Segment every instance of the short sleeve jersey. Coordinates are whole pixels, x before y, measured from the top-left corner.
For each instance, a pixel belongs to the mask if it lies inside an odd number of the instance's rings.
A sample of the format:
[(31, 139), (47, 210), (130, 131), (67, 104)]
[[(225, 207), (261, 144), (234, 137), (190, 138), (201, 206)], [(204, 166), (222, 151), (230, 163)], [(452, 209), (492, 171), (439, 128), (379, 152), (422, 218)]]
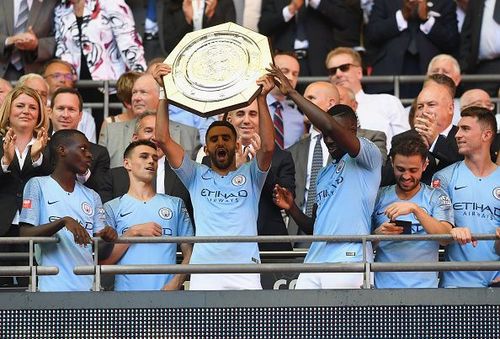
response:
[[(439, 242), (435, 241), (381, 241), (377, 247), (375, 259), (376, 262), (437, 262), (439, 253)], [(450, 199), (442, 189), (431, 187), (421, 182), (421, 188), (408, 202), (415, 203), (429, 215), (440, 221), (448, 222), (453, 226), (453, 212)], [(375, 288), (438, 288), (438, 278), (436, 272), (401, 272), (375, 272)], [(396, 185), (380, 188), (372, 218), (372, 226), (373, 230), (389, 220), (384, 213), (388, 206), (395, 202), (401, 201), (396, 194)], [(412, 222), (412, 234), (428, 234), (414, 215), (411, 213), (407, 215), (398, 216), (398, 220), (408, 221)]]
[[(104, 205), (107, 223), (117, 231), (118, 236), (122, 236), (131, 227), (135, 225), (150, 222), (154, 222), (162, 227), (164, 237), (187, 236), (193, 236), (193, 228), (188, 214), (183, 202), (180, 198), (170, 196), (163, 194), (157, 194), (148, 201), (140, 201), (129, 195), (125, 194), (108, 202)], [(136, 265), (145, 264), (149, 265), (176, 264), (176, 253), (177, 245), (173, 243), (157, 243), (153, 244), (143, 243), (130, 244), (126, 252), (116, 264), (123, 265)], [(159, 290), (172, 279), (173, 274), (128, 274), (128, 275), (115, 275), (115, 291), (148, 290)]]
[[(381, 177), (381, 154), (376, 145), (364, 138), (360, 138), (360, 152), (354, 159), (346, 154), (337, 162), (332, 162), (322, 169), (318, 175), (316, 201), (318, 206), (314, 226), (314, 235), (370, 235), (371, 223), (371, 217)], [(313, 242), (305, 259), (305, 263), (340, 262), (358, 262), (363, 260), (362, 243)], [(368, 260), (372, 259), (371, 245), (367, 247)]]
[[(258, 205), (263, 185), (268, 172), (259, 170), (256, 158), (224, 176), (220, 175), (207, 166), (194, 162), (185, 154), (181, 167), (174, 170), (189, 192), (194, 208), (194, 218), (197, 236), (257, 236)], [(260, 263), (259, 251), (256, 243), (196, 243), (193, 247), (193, 252), (190, 263), (198, 264), (211, 263)]]
[[(103, 229), (105, 225), (105, 216), (100, 197), (95, 191), (75, 181), (74, 192), (67, 192), (50, 176), (36, 177), (29, 180), (24, 189), (23, 206), (19, 222), (37, 226), (51, 222), (66, 216), (72, 217), (86, 229), (90, 236)], [(76, 244), (72, 233), (64, 227), (54, 235), (59, 238), (59, 243), (47, 244), (36, 244), (35, 253), (38, 264), (45, 266), (55, 266), (59, 268), (59, 274), (51, 276), (40, 276), (38, 285), (39, 291), (88, 291), (92, 288), (93, 276), (74, 275), (73, 268), (80, 265), (93, 265), (92, 246), (88, 245), (83, 247)]]
[[(496, 227), (500, 227), (500, 167), (497, 166), (496, 170), (487, 177), (476, 177), (469, 169), (463, 160), (443, 169), (435, 174), (432, 181), (433, 186), (442, 187), (448, 194), (452, 201), (456, 227), (468, 227), (472, 233), (487, 234), (495, 234)], [(500, 261), (500, 256), (495, 252), (494, 241), (483, 241), (478, 241), (478, 246), (473, 248), (472, 244), (461, 245), (455, 242), (448, 245), (445, 252), (447, 261)], [(486, 287), (493, 280), (500, 275), (499, 271), (450, 271), (443, 273), (440, 285), (444, 287)]]

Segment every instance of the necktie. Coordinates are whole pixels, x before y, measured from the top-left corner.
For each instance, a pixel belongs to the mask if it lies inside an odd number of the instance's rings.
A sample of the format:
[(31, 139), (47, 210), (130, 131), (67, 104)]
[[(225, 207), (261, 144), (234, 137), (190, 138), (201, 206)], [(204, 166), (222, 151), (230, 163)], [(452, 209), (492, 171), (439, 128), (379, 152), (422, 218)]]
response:
[(283, 118), (282, 113), (283, 107), (280, 102), (276, 101), (276, 102), (272, 104), (274, 108), (275, 112), (274, 113), (273, 121), (275, 129), (275, 141), (278, 146), (282, 149), (284, 149), (284, 129)]
[(500, 1), (498, 0), (496, 0), (495, 3), (493, 15), (493, 19), (499, 24), (500, 24)]
[[(19, 11), (16, 23), (14, 30), (15, 35), (20, 33), (25, 32), (29, 14), (29, 10), (27, 0), (21, 0), (20, 4)], [(22, 68), (21, 55), (19, 49), (14, 49), (11, 58), (11, 63), (15, 68), (16, 70), (20, 71)]]
[(318, 135), (316, 138), (316, 141), (313, 153), (311, 169), (309, 185), (309, 189), (308, 189), (306, 205), (305, 214), (312, 217), (313, 206), (316, 200), (316, 184), (317, 176), (320, 170), (323, 166), (323, 157), (321, 143), (322, 135)]

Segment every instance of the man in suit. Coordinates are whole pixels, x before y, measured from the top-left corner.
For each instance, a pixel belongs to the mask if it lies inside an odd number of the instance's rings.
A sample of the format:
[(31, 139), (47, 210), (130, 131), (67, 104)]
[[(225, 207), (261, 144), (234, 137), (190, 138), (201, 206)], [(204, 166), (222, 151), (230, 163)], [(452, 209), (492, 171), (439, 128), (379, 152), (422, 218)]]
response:
[[(122, 166), (123, 162), (123, 153), (130, 141), (134, 132), (136, 122), (138, 117), (147, 111), (156, 112), (158, 108), (160, 89), (152, 75), (148, 74), (144, 74), (135, 81), (132, 91), (132, 109), (136, 118), (128, 121), (105, 124), (101, 130), (99, 140), (99, 144), (107, 148), (111, 159), (110, 168)], [(200, 142), (198, 130), (192, 127), (175, 122), (171, 122), (172, 136), (174, 140), (182, 145), (188, 154), (192, 154), (193, 150), (197, 149)]]
[(38, 72), (44, 62), (52, 58), (55, 50), (55, 40), (53, 35), (54, 9), (59, 0), (47, 0), (43, 1), (33, 0), (6, 0), (0, 2), (0, 17), (3, 18), (0, 22), (0, 77), (10, 80), (16, 80), (22, 75), (26, 73), (34, 73)]
[(339, 29), (346, 29), (349, 23), (346, 16), (347, 10), (341, 0), (314, 0), (310, 1), (298, 0), (263, 0), (261, 15), (258, 26), (261, 33), (271, 37), (273, 47), (282, 51), (295, 51), (299, 58), (301, 67), (302, 75), (307, 76), (314, 75), (318, 76), (327, 75), (323, 62), (328, 52), (335, 47), (332, 27)]
[[(468, 6), (461, 33), (460, 50), (460, 64), (463, 72), (467, 74), (500, 74), (500, 44), (498, 41), (498, 36), (500, 29), (500, 2), (495, 0), (470, 0)], [(485, 90), (492, 96), (497, 96), (499, 89), (499, 82), (475, 83), (469, 83), (465, 84), (466, 89), (477, 88), (481, 88)]]
[[(287, 151), (275, 148), (272, 160), (271, 167), (264, 183), (259, 202), (259, 212), (257, 222), (258, 235), (288, 235), (287, 229), (282, 216), (281, 211), (273, 202), (273, 196), (272, 194), (275, 184), (285, 187), (291, 192), (295, 192), (295, 170), (293, 160), (291, 154)], [(243, 108), (233, 111), (228, 114), (228, 120), (236, 128), (242, 148), (241, 160), (247, 161), (254, 157), (260, 145), (259, 130), (259, 118), (257, 100), (254, 100), (251, 104)], [(259, 249), (262, 251), (287, 251), (292, 250), (291, 244), (287, 243), (259, 243)]]
[[(188, 191), (167, 163), (165, 167), (165, 158), (161, 149), (158, 149), (158, 166), (155, 185), (156, 193), (162, 193), (181, 198), (184, 202), (187, 209), (192, 218), (193, 209)], [(130, 181), (128, 173), (124, 167), (120, 166), (111, 169), (105, 179), (103, 185), (103, 202), (107, 202), (128, 192)], [(156, 118), (156, 114), (152, 112), (146, 112), (137, 119), (133, 135), (130, 141), (145, 140), (150, 140), (154, 137)]]
[[(443, 74), (433, 74), (427, 78), (417, 98), (417, 107), (414, 120), (414, 130), (407, 131), (395, 136), (393, 142), (395, 145), (401, 138), (405, 138), (416, 132), (422, 137), (429, 150), (428, 159), (429, 163), (426, 169), (423, 173), (421, 181), (429, 185), (431, 184), (431, 180), (434, 173), (464, 158), (458, 152), (458, 147), (455, 138), (457, 131), (457, 127), (452, 124), (453, 112), (453, 100), (455, 93), (455, 85), (452, 79)], [(381, 186), (395, 184), (392, 166), (389, 161), (384, 167)]]
[[(436, 55), (442, 53), (455, 54), (458, 48), (459, 42), (456, 14), (456, 6), (454, 1), (446, 0), (435, 0), (431, 2), (408, 0), (376, 0), (372, 9), (366, 32), (367, 39), (377, 50), (373, 63), (373, 75), (385, 75), (424, 74), (431, 59)], [(413, 97), (417, 94), (419, 89), (418, 85), (410, 84), (401, 88), (401, 97)], [(384, 92), (388, 93), (394, 91), (392, 83), (371, 86), (374, 93)]]
[[(53, 95), (51, 103), (51, 109), (50, 118), (54, 133), (60, 130), (71, 129), (77, 129), (78, 124), (82, 116), (83, 103), (81, 95), (76, 89), (70, 88), (59, 88)], [(109, 155), (105, 147), (89, 142), (90, 148), (92, 155), (92, 161), (86, 173), (82, 173), (77, 176), (77, 180), (86, 186), (95, 190), (103, 199), (103, 181), (109, 170), (110, 162)]]

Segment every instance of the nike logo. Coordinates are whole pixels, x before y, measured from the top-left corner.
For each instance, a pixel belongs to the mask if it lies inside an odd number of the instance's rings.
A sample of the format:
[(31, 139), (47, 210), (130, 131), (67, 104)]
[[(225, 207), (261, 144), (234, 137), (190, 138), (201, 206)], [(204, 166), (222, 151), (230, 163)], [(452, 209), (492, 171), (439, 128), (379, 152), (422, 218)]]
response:
[(458, 190), (468, 187), (466, 186), (456, 186), (455, 185), (454, 190)]
[(47, 202), (49, 206), (50, 205), (51, 205), (56, 203), (60, 201), (49, 201)]
[(120, 217), (124, 217), (132, 213), (133, 212), (129, 212), (125, 213), (120, 213)]
[(376, 215), (382, 215), (386, 213), (383, 211), (379, 212), (376, 212)]

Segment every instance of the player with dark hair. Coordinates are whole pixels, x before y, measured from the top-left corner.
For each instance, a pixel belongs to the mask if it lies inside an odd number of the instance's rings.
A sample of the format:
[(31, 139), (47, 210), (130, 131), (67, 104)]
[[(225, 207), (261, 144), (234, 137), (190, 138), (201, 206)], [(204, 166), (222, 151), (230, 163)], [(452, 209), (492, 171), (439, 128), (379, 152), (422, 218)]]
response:
[[(478, 242), (472, 237), (472, 233), (488, 234), (499, 233), (500, 221), (500, 168), (490, 158), (490, 148), (497, 130), (497, 124), (494, 116), (488, 109), (479, 107), (469, 107), (461, 112), (461, 118), (458, 124), (458, 130), (455, 136), (459, 153), (464, 156), (464, 160), (449, 166), (438, 172), (434, 175), (432, 183), (434, 187), (441, 187), (446, 191), (452, 200), (456, 227), (451, 232), (455, 241), (447, 246), (445, 253), (447, 261), (500, 261), (500, 255), (496, 253), (494, 241), (482, 241)], [(492, 281), (500, 279), (500, 271), (451, 271), (443, 273), (440, 287), (487, 287)]]
[[(295, 205), (292, 193), (276, 184), (274, 202), (281, 208), (285, 209), (304, 232), (310, 234), (313, 229), (313, 235), (369, 235), (371, 227), (370, 220), (380, 180), (381, 154), (376, 145), (364, 138), (357, 138), (357, 117), (352, 108), (346, 105), (334, 105), (327, 113), (293, 89), (288, 80), (277, 67), (271, 65), (270, 73), (278, 84), (281, 93), (290, 97), (305, 114), (314, 126), (319, 128), (333, 161), (321, 170), (317, 176), (316, 195), (316, 205), (313, 209), (312, 217), (307, 216)], [(365, 259), (363, 255), (363, 245), (359, 242), (313, 242), (305, 259), (305, 263), (322, 263), (361, 262)], [(301, 273), (296, 284), (297, 289), (358, 288), (363, 284), (363, 273)], [(367, 245), (367, 261), (372, 260), (371, 246)]]
[[(107, 223), (121, 236), (193, 236), (192, 224), (182, 199), (155, 192), (154, 183), (158, 162), (157, 146), (149, 140), (139, 140), (131, 142), (124, 152), (124, 167), (127, 171), (130, 181), (130, 185), (127, 193), (108, 202), (104, 205)], [(127, 244), (115, 244), (111, 254), (102, 264), (138, 265), (143, 264), (155, 265), (176, 263), (176, 243), (149, 244), (145, 243)], [(115, 291), (146, 290), (179, 290), (186, 278), (186, 274), (127, 274), (115, 276)], [(192, 249), (190, 244), (183, 242), (180, 246), (183, 256), (183, 264), (189, 263)]]
[[(20, 235), (29, 237), (38, 236), (49, 236), (56, 235), (59, 239), (59, 243), (38, 244), (35, 249), (37, 262), (44, 266), (59, 266), (59, 274), (51, 276), (39, 276), (38, 287), (40, 291), (89, 291), (92, 287), (92, 276), (78, 276), (73, 273), (74, 266), (93, 264), (92, 253), (91, 236), (100, 236), (106, 241), (114, 241), (118, 235), (113, 229), (105, 225), (105, 218), (100, 197), (97, 193), (76, 181), (76, 174), (85, 172), (90, 165), (92, 157), (89, 148), (89, 142), (83, 133), (70, 129), (57, 131), (52, 137), (50, 142), (51, 154), (55, 154), (56, 163), (54, 171), (50, 176), (36, 177), (29, 180), (24, 190), (23, 201), (23, 207), (20, 218)], [(104, 259), (109, 253), (112, 245), (104, 244), (100, 249), (100, 253)]]
[[(391, 235), (396, 234), (446, 234), (451, 231), (453, 224), (453, 212), (448, 195), (441, 189), (431, 187), (419, 181), (428, 163), (427, 159), (428, 151), (426, 145), (417, 131), (411, 131), (406, 138), (402, 138), (393, 143), (390, 153), (396, 184), (384, 187), (379, 190), (372, 218), (372, 227), (375, 234)], [(381, 241), (378, 246), (375, 258), (375, 262), (438, 262), (439, 243), (435, 241)], [(375, 288), (438, 288), (438, 277), (436, 272), (421, 272), (417, 274), (413, 272), (375, 272)]]

